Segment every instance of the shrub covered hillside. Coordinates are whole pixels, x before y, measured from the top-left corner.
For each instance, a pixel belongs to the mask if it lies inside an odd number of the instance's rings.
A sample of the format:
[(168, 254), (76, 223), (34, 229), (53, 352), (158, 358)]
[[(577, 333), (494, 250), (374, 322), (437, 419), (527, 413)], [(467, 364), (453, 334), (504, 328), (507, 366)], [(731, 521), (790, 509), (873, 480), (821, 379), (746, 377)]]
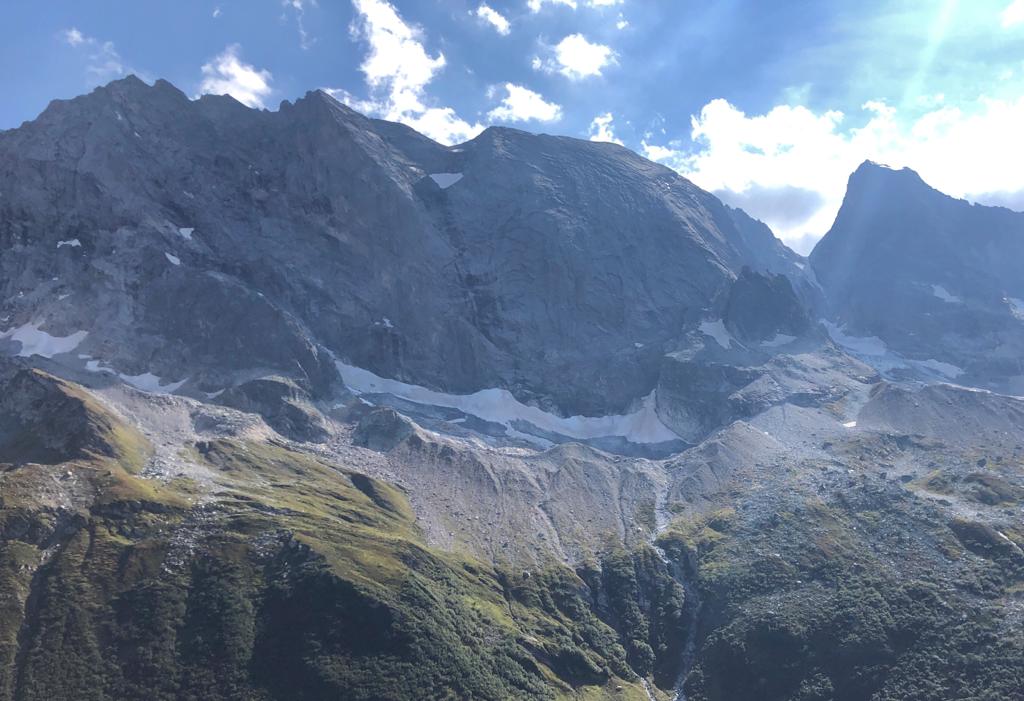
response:
[[(1024, 634), (1021, 623), (1024, 576), (1024, 529), (1009, 521), (998, 529), (962, 518), (949, 518), (935, 503), (914, 493), (916, 487), (869, 471), (873, 456), (866, 454), (864, 472), (807, 465), (765, 471), (767, 483), (735, 496), (720, 508), (678, 518), (658, 541), (673, 558), (688, 564), (702, 602), (700, 645), (686, 685), (687, 701), (732, 701), (739, 699), (821, 701), (931, 701), (935, 700), (1010, 701), (1024, 698)], [(793, 474), (814, 475), (810, 483), (793, 482)], [(788, 490), (772, 483), (790, 479)]]
[[(641, 675), (670, 688), (677, 672), (682, 633), (683, 593), (651, 550), (611, 550), (606, 561), (576, 573), (558, 564), (533, 569), (499, 568), (423, 546), (406, 498), (394, 487), (292, 451), (282, 444), (224, 439), (196, 444), (189, 457), (213, 467), (219, 483), (209, 492), (183, 479), (161, 485), (136, 474), (147, 459), (147, 441), (76, 385), (27, 369), (7, 381), (18, 386), (0, 401), (0, 592), (0, 699), (7, 701), (237, 699), (647, 699)], [(61, 430), (49, 419), (60, 413)]]

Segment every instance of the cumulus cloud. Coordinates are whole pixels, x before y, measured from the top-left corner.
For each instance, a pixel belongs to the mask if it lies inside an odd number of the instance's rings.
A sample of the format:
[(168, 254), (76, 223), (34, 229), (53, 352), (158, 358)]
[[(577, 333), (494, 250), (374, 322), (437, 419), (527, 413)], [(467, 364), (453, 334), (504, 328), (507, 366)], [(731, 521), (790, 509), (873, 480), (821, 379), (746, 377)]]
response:
[(488, 118), (493, 121), (519, 122), (528, 121), (552, 122), (560, 119), (562, 115), (562, 108), (557, 104), (547, 101), (539, 94), (527, 88), (507, 82), (504, 86), (506, 94), (499, 106), (488, 112)]
[(615, 136), (614, 131), (613, 116), (611, 112), (608, 112), (594, 117), (590, 124), (588, 134), (589, 140), (600, 142), (609, 142), (621, 145), (624, 145), (622, 141)]
[(881, 101), (866, 102), (858, 114), (849, 116), (837, 110), (816, 112), (802, 106), (780, 105), (762, 115), (748, 115), (723, 99), (712, 100), (691, 121), (692, 148), (685, 148), (678, 142), (662, 146), (643, 143), (644, 155), (672, 166), (697, 184), (742, 207), (771, 226), (786, 242), (818, 238), (830, 228), (845, 192), (847, 178), (866, 159), (917, 170), (927, 182), (950, 195), (993, 204), (1019, 201), (1016, 194), (1024, 190), (1024, 171), (1017, 166), (1024, 158), (1024, 141), (1018, 137), (1024, 118), (1024, 98), (1009, 100), (982, 98), (968, 111), (945, 104), (908, 115)]
[(604, 68), (616, 62), (615, 52), (608, 46), (590, 42), (582, 34), (576, 33), (565, 37), (558, 44), (551, 48), (552, 58), (543, 61), (540, 57), (534, 57), (531, 64), (534, 69), (552, 73), (557, 72), (573, 80), (580, 80), (589, 77), (600, 76)]
[(444, 53), (431, 56), (422, 42), (422, 30), (405, 22), (393, 5), (385, 0), (352, 0), (358, 16), (351, 26), (352, 37), (366, 42), (369, 50), (360, 67), (371, 93), (370, 99), (361, 101), (342, 89), (331, 89), (327, 91), (362, 112), (390, 120), (401, 122), (442, 143), (451, 144), (468, 140), (484, 129), (481, 124), (468, 122), (458, 116), (453, 108), (428, 106), (426, 102), (426, 87), (446, 65)]
[(507, 36), (510, 32), (510, 22), (502, 14), (485, 4), (481, 4), (477, 9), (474, 14), (479, 18), (493, 27), (500, 35)]
[(681, 158), (682, 152), (669, 147), (648, 143), (645, 139), (641, 141), (641, 153), (647, 158), (653, 161), (671, 163)]
[(1014, 0), (1001, 12), (1001, 24), (1003, 28), (1009, 28), (1024, 23), (1024, 0)]
[(253, 108), (265, 108), (264, 99), (272, 93), (271, 87), (272, 75), (269, 71), (257, 69), (252, 65), (243, 62), (240, 57), (240, 45), (234, 44), (226, 47), (224, 51), (209, 62), (203, 65), (201, 69), (203, 77), (199, 89), (201, 94), (230, 95), (241, 103)]
[(88, 84), (99, 84), (125, 76), (129, 71), (112, 42), (99, 40), (95, 38), (84, 34), (78, 28), (73, 27), (61, 33), (63, 40), (71, 47), (84, 53), (86, 58), (85, 72)]

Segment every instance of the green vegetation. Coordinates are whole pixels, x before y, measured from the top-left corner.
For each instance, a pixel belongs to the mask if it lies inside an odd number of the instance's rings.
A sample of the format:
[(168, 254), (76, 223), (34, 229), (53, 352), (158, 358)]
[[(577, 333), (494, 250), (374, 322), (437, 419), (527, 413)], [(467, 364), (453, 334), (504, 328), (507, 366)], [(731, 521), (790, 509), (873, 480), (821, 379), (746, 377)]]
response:
[(187, 456), (214, 468), (218, 483), (214, 499), (203, 502), (188, 479), (161, 486), (137, 476), (149, 452), (143, 438), (71, 386), (56, 381), (48, 389), (54, 402), (70, 402), (85, 418), (88, 450), (75, 450), (48, 463), (1, 464), (0, 551), (0, 698), (21, 701), (86, 700), (351, 699), (646, 699), (637, 674), (658, 674), (652, 644), (669, 654), (682, 596), (651, 551), (620, 552), (580, 575), (555, 562), (525, 570), (502, 569), (424, 546), (406, 497), (394, 487), (275, 444), (219, 440), (188, 447)]
[(660, 539), (661, 546), (677, 561), (693, 563), (695, 580), (704, 601), (703, 638), (686, 689), (690, 701), (725, 701), (734, 699), (869, 700), (983, 699), (987, 701), (1018, 699), (1024, 686), (1024, 634), (1006, 615), (1005, 597), (1013, 597), (1022, 580), (1017, 548), (1006, 535), (975, 522), (946, 520), (902, 491), (864, 488), (823, 501), (795, 493), (768, 503), (746, 504), (697, 517), (680, 517)]

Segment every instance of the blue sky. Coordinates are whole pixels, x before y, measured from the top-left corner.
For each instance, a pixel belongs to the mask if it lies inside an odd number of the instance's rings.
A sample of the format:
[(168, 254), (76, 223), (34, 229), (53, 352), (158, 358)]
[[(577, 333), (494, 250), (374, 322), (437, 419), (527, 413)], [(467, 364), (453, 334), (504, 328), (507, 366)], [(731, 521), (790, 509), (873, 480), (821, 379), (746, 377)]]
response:
[(164, 77), (192, 96), (205, 92), (229, 92), (250, 106), (270, 108), (319, 87), (365, 112), (408, 123), (440, 141), (453, 143), (470, 137), (489, 124), (507, 124), (530, 130), (615, 141), (664, 163), (765, 221), (802, 253), (831, 225), (849, 172), (865, 158), (914, 167), (940, 189), (973, 200), (1024, 208), (1024, 45), (1024, 0), (942, 0), (837, 2), (800, 0), (491, 0), (485, 3), (459, 0), (236, 0), (99, 2), (52, 0), (45, 3), (9, 2), (0, 31), (0, 128), (11, 128), (37, 115), (53, 97), (70, 97), (133, 71), (147, 81)]

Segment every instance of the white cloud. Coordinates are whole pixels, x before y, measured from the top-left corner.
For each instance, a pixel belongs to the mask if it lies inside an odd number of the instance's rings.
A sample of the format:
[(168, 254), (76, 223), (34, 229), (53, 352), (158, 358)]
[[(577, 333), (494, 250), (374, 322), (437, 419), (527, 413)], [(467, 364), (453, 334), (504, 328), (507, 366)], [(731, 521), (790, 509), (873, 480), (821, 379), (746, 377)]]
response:
[(218, 6), (216, 7), (215, 7), (212, 13), (212, 17), (214, 18), (218, 18), (221, 16), (222, 12), (221, 8)]
[(597, 116), (593, 119), (590, 125), (588, 135), (590, 141), (605, 142), (609, 142), (621, 145), (624, 145), (622, 141), (616, 137), (614, 133), (613, 116), (611, 111)]
[(1015, 26), (1024, 22), (1024, 0), (1014, 0), (1001, 12), (1001, 24), (1003, 28), (1007, 28)]
[[(527, 5), (531, 12), (536, 13), (540, 11), (545, 4), (566, 6), (574, 10), (578, 9), (578, 2), (575, 0), (528, 0)], [(586, 5), (590, 7), (608, 7), (623, 4), (624, 0), (587, 0)]]
[(547, 72), (557, 72), (573, 80), (580, 80), (584, 78), (601, 75), (603, 68), (616, 62), (615, 52), (608, 46), (590, 42), (580, 33), (565, 36), (553, 49), (553, 58), (543, 62), (539, 57), (533, 57), (532, 66), (535, 70), (543, 70)]
[(360, 111), (389, 120), (401, 122), (442, 143), (452, 144), (468, 140), (481, 132), (484, 126), (461, 119), (452, 107), (434, 107), (426, 105), (426, 87), (447, 63), (442, 52), (432, 57), (423, 45), (421, 29), (405, 22), (391, 3), (386, 0), (352, 0), (358, 15), (351, 28), (352, 36), (367, 42), (369, 50), (360, 67), (371, 93), (370, 100), (360, 100), (342, 89), (327, 90)]
[(619, 30), (623, 30), (629, 27), (630, 25), (629, 21), (625, 19), (623, 15), (620, 14), (615, 26)]
[(85, 37), (78, 29), (74, 27), (65, 31), (64, 34), (65, 39), (68, 44), (73, 47), (78, 46), (85, 41)]
[[(1024, 118), (1024, 98), (1009, 100), (982, 98), (967, 111), (946, 104), (906, 118), (895, 108), (877, 100), (863, 104), (861, 113), (850, 119), (840, 111), (815, 112), (803, 106), (779, 105), (763, 115), (749, 116), (723, 99), (711, 100), (691, 122), (695, 148), (688, 151), (673, 143), (666, 147), (643, 143), (644, 155), (674, 167), (701, 187), (721, 194), (726, 200), (757, 192), (762, 202), (759, 212), (758, 198), (746, 198), (744, 206), (754, 216), (764, 219), (785, 241), (797, 242), (806, 235), (817, 239), (830, 228), (843, 197), (849, 174), (866, 159), (916, 170), (929, 184), (951, 195), (980, 201), (1005, 202), (1024, 189), (1024, 140), (1019, 137)], [(794, 196), (801, 193), (812, 196), (815, 205), (796, 219), (765, 198), (773, 193), (804, 203), (809, 199)]]
[(641, 151), (644, 156), (650, 160), (658, 162), (666, 162), (671, 163), (681, 157), (681, 152), (672, 148), (648, 143), (645, 139), (641, 141)]
[(273, 76), (269, 71), (257, 69), (252, 65), (244, 63), (239, 57), (240, 47), (237, 43), (226, 47), (224, 51), (202, 67), (203, 78), (199, 89), (201, 94), (227, 94), (249, 107), (256, 108), (265, 108), (264, 99), (272, 93), (270, 85)]
[(510, 22), (502, 14), (485, 4), (481, 4), (474, 13), (476, 16), (492, 26), (500, 35), (507, 36), (510, 32)]
[(567, 6), (574, 10), (577, 8), (577, 4), (576, 0), (528, 0), (528, 7), (532, 13), (536, 13), (540, 11), (545, 4), (560, 5)]
[(506, 83), (504, 87), (508, 93), (499, 106), (488, 113), (488, 118), (493, 121), (504, 121), (513, 122), (534, 120), (544, 122), (551, 122), (559, 120), (563, 114), (560, 106), (554, 103), (546, 101), (541, 95), (527, 88), (510, 83)]
[(282, 5), (286, 8), (286, 11), (290, 10), (295, 13), (296, 23), (300, 41), (300, 47), (306, 51), (316, 43), (316, 38), (310, 35), (305, 26), (305, 13), (308, 8), (317, 8), (317, 0), (281, 0)]
[(85, 69), (90, 84), (102, 84), (123, 76), (129, 72), (113, 43), (109, 41), (101, 41), (85, 34), (73, 27), (61, 33), (65, 42), (74, 49), (87, 52), (87, 61)]

